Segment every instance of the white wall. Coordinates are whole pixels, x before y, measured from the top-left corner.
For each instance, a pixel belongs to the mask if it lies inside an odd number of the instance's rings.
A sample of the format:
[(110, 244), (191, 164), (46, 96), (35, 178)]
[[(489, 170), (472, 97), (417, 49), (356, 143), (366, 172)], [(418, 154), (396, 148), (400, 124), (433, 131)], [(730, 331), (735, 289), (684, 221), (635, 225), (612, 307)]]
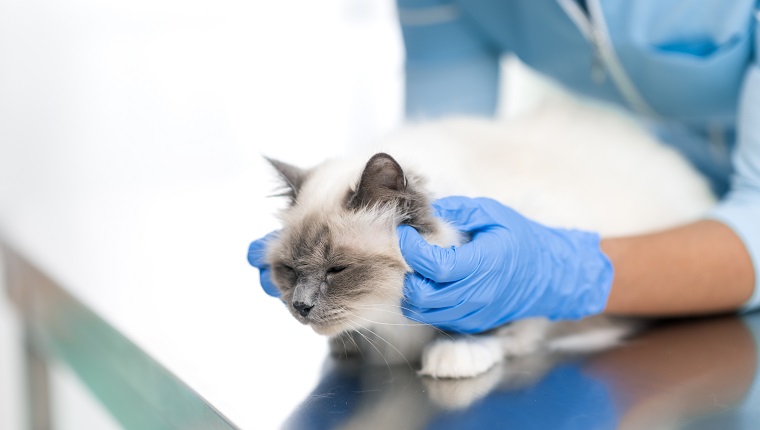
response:
[[(127, 261), (109, 257), (96, 264), (70, 247), (103, 249), (112, 243), (139, 242), (157, 233), (185, 240), (196, 225), (181, 213), (161, 209), (187, 204), (208, 214), (207, 223), (243, 217), (241, 211), (221, 214), (215, 205), (196, 208), (186, 192), (202, 187), (213, 200), (232, 199), (217, 190), (236, 178), (252, 178), (233, 198), (242, 200), (271, 191), (269, 184), (258, 185), (265, 176), (261, 153), (303, 165), (312, 164), (351, 145), (366, 143), (397, 125), (401, 110), (401, 41), (393, 18), (393, 0), (230, 0), (208, 1), (161, 0), (107, 1), (79, 0), (0, 0), (0, 230), (25, 244), (42, 244), (30, 251), (38, 257), (55, 248), (44, 269), (162, 363), (169, 363), (178, 375), (201, 374), (188, 382), (214, 400), (234, 395), (220, 381), (240, 380), (238, 370), (258, 356), (254, 345), (243, 344), (243, 353), (222, 357), (239, 365), (218, 366), (221, 353), (248, 337), (256, 321), (243, 320), (258, 306), (295, 326), (295, 321), (266, 299), (256, 284), (256, 272), (245, 263), (245, 244), (274, 227), (270, 207), (259, 208), (270, 224), (258, 224), (250, 217), (248, 230), (238, 230), (234, 241), (211, 230), (194, 243), (214, 247), (203, 239), (226, 241), (217, 256), (234, 267), (210, 278), (216, 290), (187, 289), (185, 281), (158, 282), (163, 288), (155, 290), (150, 282), (134, 283), (113, 277), (112, 265)], [(53, 391), (64, 393), (69, 406), (53, 405), (62, 421), (75, 416), (88, 421), (92, 404), (68, 374), (53, 376)], [(20, 375), (10, 344), (13, 334), (6, 309), (0, 309), (0, 375)], [(143, 236), (95, 225), (98, 220), (126, 219), (132, 216), (151, 224)], [(181, 272), (186, 263), (172, 253), (167, 260), (162, 248), (147, 248), (140, 259), (160, 261), (163, 268), (174, 263), (179, 270), (156, 270), (156, 277)], [(14, 417), (4, 409), (18, 409), (13, 378), (0, 378), (2, 394), (0, 421)], [(214, 330), (196, 318), (196, 309), (203, 308), (228, 330)], [(166, 309), (181, 293), (183, 300), (168, 319)], [(279, 402), (285, 416), (293, 406)], [(13, 429), (12, 424), (1, 423), (0, 430)], [(103, 275), (108, 282), (88, 282)], [(221, 367), (209, 378), (204, 371)]]

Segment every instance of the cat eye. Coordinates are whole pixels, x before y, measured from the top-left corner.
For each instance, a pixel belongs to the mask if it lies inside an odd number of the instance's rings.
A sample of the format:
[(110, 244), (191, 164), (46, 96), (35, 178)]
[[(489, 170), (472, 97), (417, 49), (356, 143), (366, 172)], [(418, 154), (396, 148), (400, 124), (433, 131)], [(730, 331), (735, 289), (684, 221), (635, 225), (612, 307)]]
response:
[(294, 276), (296, 272), (294, 268), (290, 266), (283, 264), (278, 264), (276, 265), (275, 266), (275, 270), (286, 276)]
[(334, 274), (339, 273), (345, 270), (346, 268), (346, 266), (333, 266), (327, 270), (327, 274)]

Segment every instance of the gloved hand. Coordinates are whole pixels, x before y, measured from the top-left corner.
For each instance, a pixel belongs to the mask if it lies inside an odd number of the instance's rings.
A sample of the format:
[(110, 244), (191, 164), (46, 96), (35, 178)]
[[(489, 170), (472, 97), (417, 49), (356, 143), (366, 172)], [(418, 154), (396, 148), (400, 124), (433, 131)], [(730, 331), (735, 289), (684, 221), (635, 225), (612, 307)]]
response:
[(443, 248), (428, 244), (414, 228), (405, 225), (398, 228), (399, 242), (403, 256), (415, 273), (408, 276), (405, 285), (406, 302), (403, 310), (410, 319), (419, 320), (451, 331), (469, 333), (485, 331), (510, 321), (527, 317), (540, 316), (556, 319), (577, 319), (599, 313), (604, 309), (611, 288), (613, 272), (611, 263), (600, 249), (600, 237), (595, 233), (546, 227), (530, 220), (495, 200), (483, 198), (450, 197), (436, 201), (433, 205), (436, 215), (448, 221), (456, 228), (471, 235), (471, 241), (459, 247)]
[(272, 297), (280, 297), (280, 293), (279, 291), (272, 281), (270, 275), (270, 268), (266, 261), (266, 247), (268, 242), (274, 238), (275, 238), (279, 231), (273, 231), (266, 235), (266, 236), (255, 241), (250, 244), (248, 254), (248, 260), (251, 265), (257, 267), (260, 271), (260, 282), (265, 292)]

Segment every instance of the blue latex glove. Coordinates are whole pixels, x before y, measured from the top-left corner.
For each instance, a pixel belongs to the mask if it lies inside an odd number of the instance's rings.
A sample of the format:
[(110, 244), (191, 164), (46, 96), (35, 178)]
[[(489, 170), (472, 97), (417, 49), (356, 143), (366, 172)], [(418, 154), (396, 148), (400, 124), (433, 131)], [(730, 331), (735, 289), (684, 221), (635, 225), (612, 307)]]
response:
[(436, 215), (448, 221), (456, 228), (471, 235), (471, 241), (459, 247), (443, 248), (428, 244), (414, 228), (401, 225), (398, 230), (400, 247), (405, 260), (415, 272), (405, 282), (405, 314), (411, 319), (423, 321), (451, 331), (470, 333), (485, 331), (510, 321), (527, 317), (540, 316), (556, 319), (577, 319), (599, 313), (604, 309), (611, 287), (613, 272), (611, 263), (600, 249), (600, 237), (595, 233), (546, 227), (530, 220), (495, 200), (483, 198), (450, 197), (436, 201), (433, 205)]
[(275, 238), (279, 231), (273, 231), (266, 235), (266, 236), (255, 241), (250, 244), (248, 254), (248, 260), (251, 265), (258, 268), (260, 271), (260, 282), (265, 292), (272, 297), (280, 297), (280, 293), (279, 291), (272, 281), (270, 275), (270, 268), (266, 261), (266, 247), (268, 242), (274, 238)]

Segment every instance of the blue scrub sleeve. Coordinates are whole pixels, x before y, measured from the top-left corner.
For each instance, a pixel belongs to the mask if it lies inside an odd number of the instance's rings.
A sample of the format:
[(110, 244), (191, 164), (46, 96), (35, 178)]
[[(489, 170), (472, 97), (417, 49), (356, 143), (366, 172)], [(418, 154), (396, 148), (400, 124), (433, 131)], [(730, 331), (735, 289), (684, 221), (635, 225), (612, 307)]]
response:
[(755, 285), (754, 292), (742, 309), (746, 311), (754, 310), (760, 307), (760, 64), (756, 63), (760, 55), (760, 33), (755, 25), (755, 62), (749, 67), (745, 77), (740, 101), (737, 128), (737, 143), (733, 156), (734, 173), (732, 180), (731, 189), (725, 199), (711, 212), (710, 217), (724, 223), (734, 230), (744, 243), (752, 259), (755, 275)]
[(406, 98), (405, 111), (408, 118), (415, 119), (433, 118), (451, 114), (462, 114), (490, 116), (494, 114), (497, 104), (499, 77), (499, 59), (501, 52), (477, 26), (461, 11), (456, 2), (449, 0), (398, 0), (398, 14), (406, 51), (405, 62), (405, 72)]

